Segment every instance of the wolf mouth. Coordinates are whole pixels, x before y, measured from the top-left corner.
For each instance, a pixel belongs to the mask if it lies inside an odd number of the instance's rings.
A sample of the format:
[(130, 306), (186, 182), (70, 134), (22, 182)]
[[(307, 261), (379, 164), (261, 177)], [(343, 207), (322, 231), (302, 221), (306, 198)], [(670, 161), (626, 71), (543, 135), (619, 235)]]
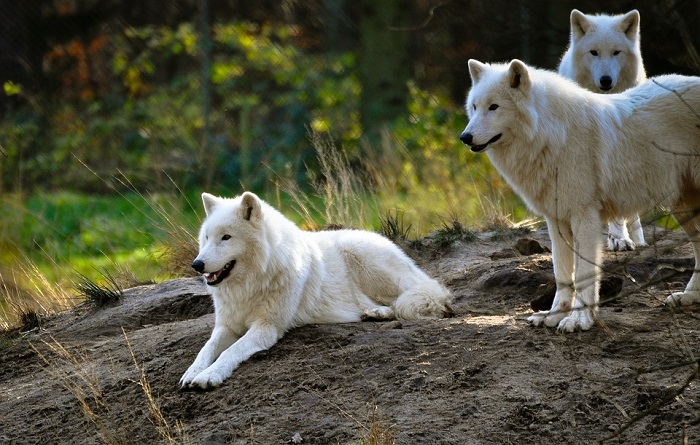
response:
[(222, 282), (226, 278), (227, 278), (234, 267), (236, 262), (234, 259), (225, 265), (222, 269), (216, 272), (204, 274), (204, 276), (207, 285), (211, 286), (215, 286)]
[(486, 149), (488, 145), (489, 145), (497, 141), (501, 138), (502, 134), (503, 133), (500, 133), (490, 139), (487, 143), (480, 145), (472, 145), (470, 149), (473, 153), (478, 153)]

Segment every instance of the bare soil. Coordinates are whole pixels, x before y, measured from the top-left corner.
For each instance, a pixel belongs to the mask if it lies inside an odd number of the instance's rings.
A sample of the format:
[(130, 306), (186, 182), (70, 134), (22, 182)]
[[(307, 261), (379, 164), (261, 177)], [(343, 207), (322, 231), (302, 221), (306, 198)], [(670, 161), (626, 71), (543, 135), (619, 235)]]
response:
[[(371, 428), (395, 437), (396, 444), (588, 444), (609, 439), (606, 443), (665, 444), (700, 443), (700, 390), (696, 381), (699, 331), (696, 309), (672, 310), (663, 305), (665, 296), (684, 287), (693, 267), (692, 252), (683, 234), (656, 229), (645, 234), (653, 246), (633, 252), (606, 253), (604, 266), (606, 283), (598, 324), (590, 331), (564, 335), (549, 329), (530, 327), (526, 321), (533, 300), (546, 305), (553, 292), (551, 255), (544, 249), (550, 243), (544, 230), (516, 236), (500, 233), (481, 233), (478, 239), (437, 250), (428, 239), (412, 250), (422, 265), (450, 288), (456, 297), (454, 318), (420, 322), (376, 322), (306, 326), (289, 332), (277, 345), (245, 362), (220, 388), (206, 392), (180, 391), (178, 381), (210, 334), (213, 325), (212, 304), (200, 279), (181, 279), (128, 290), (120, 305), (99, 309), (80, 308), (42, 321), (40, 329), (4, 334), (0, 341), (0, 443), (20, 444), (167, 443), (224, 444), (343, 444), (368, 442)], [(155, 404), (149, 409), (148, 391)]]

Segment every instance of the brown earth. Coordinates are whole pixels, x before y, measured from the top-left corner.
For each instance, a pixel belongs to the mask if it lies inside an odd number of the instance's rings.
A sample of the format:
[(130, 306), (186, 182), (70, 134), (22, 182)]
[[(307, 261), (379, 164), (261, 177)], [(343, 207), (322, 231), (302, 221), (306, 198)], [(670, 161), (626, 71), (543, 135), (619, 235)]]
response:
[[(199, 279), (184, 279), (128, 290), (122, 304), (97, 310), (81, 308), (42, 321), (41, 328), (25, 333), (6, 333), (0, 341), (0, 443), (21, 444), (79, 443), (324, 444), (368, 443), (369, 428), (395, 436), (397, 444), (590, 444), (619, 434), (607, 443), (666, 444), (700, 443), (700, 390), (695, 378), (700, 333), (695, 309), (674, 312), (662, 304), (669, 292), (682, 289), (693, 267), (691, 250), (682, 233), (659, 230), (646, 233), (653, 246), (637, 251), (605, 255), (606, 296), (598, 324), (589, 332), (562, 335), (548, 329), (529, 327), (526, 321), (534, 298), (552, 298), (552, 256), (540, 247), (550, 244), (543, 229), (527, 235), (539, 242), (493, 233), (481, 233), (478, 240), (436, 250), (426, 241), (414, 251), (425, 268), (454, 291), (455, 318), (421, 322), (371, 322), (335, 325), (312, 325), (290, 331), (277, 345), (245, 362), (220, 388), (206, 392), (180, 391), (177, 382), (209, 335), (213, 325), (210, 301)], [(155, 405), (149, 410), (148, 390)], [(159, 424), (153, 412), (164, 416)]]

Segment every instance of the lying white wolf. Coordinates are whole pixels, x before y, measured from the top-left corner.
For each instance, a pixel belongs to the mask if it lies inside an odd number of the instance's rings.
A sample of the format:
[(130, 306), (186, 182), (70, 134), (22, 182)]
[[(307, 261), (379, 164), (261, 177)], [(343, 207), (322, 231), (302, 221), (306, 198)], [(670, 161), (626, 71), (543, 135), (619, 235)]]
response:
[(353, 322), (360, 321), (362, 317), (415, 319), (444, 316), (449, 310), (450, 293), (436, 281), (429, 277), (391, 241), (373, 232), (354, 230), (310, 232), (302, 231), (280, 213), (249, 191), (234, 199), (218, 198), (204, 192), (202, 196), (206, 217), (199, 234), (200, 251), (192, 266), (195, 270), (202, 273), (212, 293), (215, 311), (215, 325), (211, 336), (180, 381), (181, 386), (207, 388), (219, 385), (244, 361), (256, 352), (270, 348), (291, 328), (308, 324)]
[[(559, 74), (573, 80), (590, 91), (601, 93), (620, 93), (645, 81), (646, 75), (643, 64), (640, 43), (640, 16), (638, 10), (633, 10), (623, 15), (586, 15), (575, 9), (570, 13), (570, 43), (562, 58), (558, 70)], [(613, 251), (624, 250), (634, 250), (636, 246), (646, 246), (639, 215), (634, 215), (630, 220), (629, 231), (625, 219), (609, 221), (608, 248)]]
[(599, 271), (601, 256), (600, 223), (608, 217), (626, 217), (659, 204), (671, 205), (674, 215), (690, 237), (696, 260), (695, 270), (684, 292), (675, 293), (666, 299), (670, 303), (688, 304), (700, 301), (700, 125), (700, 78), (673, 75), (656, 77), (621, 94), (605, 95), (593, 93), (552, 72), (529, 67), (515, 59), (509, 64), (486, 64), (470, 59), (469, 66), (472, 83), (465, 105), (470, 120), (460, 139), (475, 152), (486, 152), (492, 164), (533, 210), (545, 217), (552, 242), (553, 263), (557, 289), (551, 310), (536, 313), (528, 319), (534, 325), (558, 326), (561, 331), (587, 330), (593, 326), (598, 307)]

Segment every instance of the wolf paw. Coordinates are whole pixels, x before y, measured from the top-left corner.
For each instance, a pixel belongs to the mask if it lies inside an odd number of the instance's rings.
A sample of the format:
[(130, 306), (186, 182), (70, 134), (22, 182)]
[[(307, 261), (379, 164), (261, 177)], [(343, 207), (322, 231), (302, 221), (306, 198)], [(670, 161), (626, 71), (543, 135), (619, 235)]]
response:
[(700, 302), (700, 291), (686, 291), (684, 292), (676, 292), (666, 298), (666, 304), (670, 306), (682, 306), (695, 304)]
[(558, 325), (557, 331), (567, 333), (578, 331), (585, 331), (591, 329), (595, 322), (595, 318), (588, 309), (578, 309), (580, 310), (575, 310), (568, 316), (562, 319)]
[(191, 380), (187, 386), (189, 388), (205, 389), (209, 389), (214, 388), (222, 384), (223, 382), (228, 376), (221, 373), (217, 370), (210, 367), (198, 374), (195, 378)]
[(556, 327), (560, 322), (560, 321), (568, 315), (564, 312), (558, 311), (539, 311), (532, 315), (528, 319), (528, 323), (534, 326)]
[(183, 388), (190, 386), (191, 382), (206, 368), (194, 362), (183, 375), (180, 380), (180, 386)]
[(636, 243), (629, 238), (620, 238), (609, 235), (608, 238), (608, 250), (613, 251), (631, 251), (635, 250), (637, 246)]
[(385, 306), (379, 306), (374, 308), (366, 309), (361, 316), (361, 321), (386, 320), (391, 320), (395, 318), (395, 314), (393, 310), (389, 307)]

